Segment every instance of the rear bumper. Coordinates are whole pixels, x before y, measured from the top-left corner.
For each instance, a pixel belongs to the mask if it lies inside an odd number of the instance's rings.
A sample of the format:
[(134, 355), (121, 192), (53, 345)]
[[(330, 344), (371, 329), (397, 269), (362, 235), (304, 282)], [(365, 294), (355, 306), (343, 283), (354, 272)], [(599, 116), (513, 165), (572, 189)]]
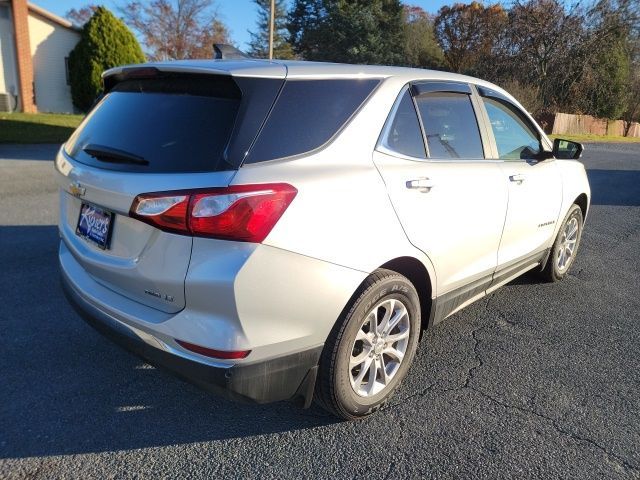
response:
[(166, 369), (198, 386), (232, 400), (253, 403), (265, 403), (284, 400), (301, 399), (305, 407), (311, 403), (319, 358), (322, 350), (322, 345), (296, 353), (254, 363), (219, 366), (214, 366), (192, 360), (151, 345), (134, 329), (114, 318), (86, 299), (62, 269), (61, 280), (64, 292), (69, 302), (84, 319), (97, 330), (128, 350), (136, 354), (153, 365)]

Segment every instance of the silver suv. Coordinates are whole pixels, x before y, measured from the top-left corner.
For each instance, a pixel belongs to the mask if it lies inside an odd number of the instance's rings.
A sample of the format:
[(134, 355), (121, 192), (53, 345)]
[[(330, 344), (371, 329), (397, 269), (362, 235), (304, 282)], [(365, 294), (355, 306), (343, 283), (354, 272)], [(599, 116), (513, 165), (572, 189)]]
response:
[(361, 418), (377, 410), (396, 390), (413, 360), (421, 330), (432, 326), (528, 270), (538, 269), (547, 280), (562, 280), (575, 258), (591, 196), (578, 144), (557, 139), (553, 144), (515, 99), (497, 86), (474, 78), (426, 70), (321, 63), (213, 60), (169, 62), (117, 68), (104, 73), (104, 95), (56, 156), (56, 167), (60, 190), (60, 264), (64, 289), (71, 303), (93, 325), (154, 364), (164, 366), (202, 386), (233, 399), (258, 402), (298, 399), (307, 407), (314, 397), (332, 413), (347, 419)]

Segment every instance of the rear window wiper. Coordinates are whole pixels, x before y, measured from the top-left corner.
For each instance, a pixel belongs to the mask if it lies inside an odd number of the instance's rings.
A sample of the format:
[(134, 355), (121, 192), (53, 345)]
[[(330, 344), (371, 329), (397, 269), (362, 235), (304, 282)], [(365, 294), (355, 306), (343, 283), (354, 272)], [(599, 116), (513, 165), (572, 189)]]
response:
[(93, 144), (88, 144), (83, 149), (83, 151), (92, 157), (100, 161), (115, 163), (129, 163), (137, 165), (148, 165), (149, 161), (140, 156), (121, 150), (106, 146)]

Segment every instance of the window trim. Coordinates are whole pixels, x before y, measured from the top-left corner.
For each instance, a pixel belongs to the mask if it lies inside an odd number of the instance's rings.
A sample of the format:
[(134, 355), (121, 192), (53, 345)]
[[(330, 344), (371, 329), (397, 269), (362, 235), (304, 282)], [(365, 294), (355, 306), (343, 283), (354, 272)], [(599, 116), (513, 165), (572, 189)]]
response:
[[(531, 117), (506, 96), (492, 89), (473, 83), (450, 81), (443, 81), (423, 79), (418, 79), (405, 84), (401, 89), (385, 122), (374, 150), (398, 158), (412, 161), (440, 163), (476, 163), (480, 162), (491, 163), (500, 163), (525, 160), (519, 160), (500, 159), (498, 153), (497, 146), (491, 125), (482, 97), (484, 96), (491, 97), (495, 96), (513, 106), (526, 122), (537, 134), (542, 146), (545, 151), (550, 151), (552, 146), (539, 126)], [(428, 84), (441, 85), (467, 85), (470, 91), (469, 95), (478, 125), (485, 159), (439, 159), (430, 157), (421, 117), (417, 110), (417, 106), (415, 102), (416, 96), (411, 93), (422, 132), (425, 149), (427, 155), (426, 159), (408, 156), (387, 148), (383, 144), (382, 139), (386, 133), (406, 90), (417, 84), (424, 85)], [(443, 93), (465, 93), (461, 90), (450, 91), (444, 90)], [(430, 90), (429, 93), (434, 93), (439, 90)], [(481, 90), (485, 95), (480, 94)]]
[(418, 121), (419, 126), (422, 138), (426, 156), (425, 160), (429, 160), (431, 157), (430, 149), (428, 144), (426, 132), (422, 118), (420, 114), (419, 109), (417, 102), (417, 96), (413, 94), (413, 85), (409, 88), (409, 92)]
[[(471, 83), (451, 81), (443, 81), (424, 79), (415, 79), (404, 85), (399, 92), (388, 115), (374, 150), (398, 158), (418, 162), (445, 163), (477, 163), (481, 162), (498, 163), (503, 161), (491, 156), (493, 139), (487, 131), (486, 113), (477, 96), (476, 86)], [(414, 85), (422, 85), (422, 95), (430, 93), (459, 93), (469, 95), (478, 127), (484, 158), (470, 159), (451, 159), (431, 158), (421, 116), (418, 112)], [(423, 142), (427, 158), (418, 158), (405, 155), (385, 147), (382, 140), (385, 136), (395, 115), (404, 94), (408, 90), (411, 95), (423, 138)], [(432, 85), (436, 88), (431, 88), (427, 86)]]
[(451, 81), (418, 81), (411, 84), (412, 96), (416, 97), (419, 96), (431, 93), (462, 93), (470, 95), (472, 94), (471, 86), (467, 83)]
[[(493, 160), (488, 156), (491, 146), (489, 142), (489, 138), (486, 138), (485, 131), (483, 126), (484, 120), (477, 108), (476, 102), (474, 102), (474, 92), (472, 85), (464, 83), (458, 83), (469, 88), (467, 92), (462, 86), (460, 90), (454, 91), (448, 89), (442, 90), (436, 88), (418, 96), (423, 97), (433, 94), (456, 94), (468, 96), (478, 129), (478, 133), (483, 153), (483, 158), (435, 158), (428, 156), (427, 160), (433, 162), (455, 162), (459, 163), (478, 162), (489, 160)], [(428, 143), (426, 133), (424, 129), (422, 117), (419, 112), (417, 101), (417, 97), (414, 97), (414, 101), (423, 134), (423, 139), (427, 153), (429, 155)], [(436, 85), (450, 84), (454, 84), (457, 82), (432, 82)], [(423, 84), (428, 82), (422, 82)]]

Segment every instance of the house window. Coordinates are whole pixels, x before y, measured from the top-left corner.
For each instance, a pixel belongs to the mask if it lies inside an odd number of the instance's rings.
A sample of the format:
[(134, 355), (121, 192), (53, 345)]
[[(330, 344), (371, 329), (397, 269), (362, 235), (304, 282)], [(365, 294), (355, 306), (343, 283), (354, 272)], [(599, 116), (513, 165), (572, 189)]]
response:
[(9, 19), (9, 7), (6, 5), (0, 5), (0, 18), (3, 19)]
[(66, 84), (69, 85), (70, 85), (69, 66), (69, 57), (65, 57), (64, 59), (65, 65), (65, 72)]

